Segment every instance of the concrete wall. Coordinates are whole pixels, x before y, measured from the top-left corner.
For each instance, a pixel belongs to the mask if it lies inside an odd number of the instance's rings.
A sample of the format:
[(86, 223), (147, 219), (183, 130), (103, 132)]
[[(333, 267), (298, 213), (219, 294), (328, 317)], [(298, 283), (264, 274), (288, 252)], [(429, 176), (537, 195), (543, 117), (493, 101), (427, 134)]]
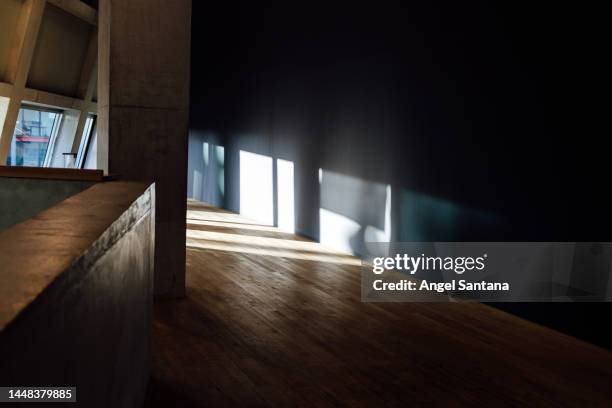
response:
[(98, 105), (97, 166), (128, 180), (155, 181), (157, 190), (156, 253), (156, 294), (161, 297), (182, 297), (185, 291), (185, 240), (187, 148), (189, 95), (191, 0), (168, 1), (164, 0), (100, 0)]
[(23, 221), (60, 202), (73, 195), (85, 190), (93, 184), (92, 182), (76, 181), (38, 180), (0, 177), (0, 230), (11, 226)]
[(86, 22), (50, 4), (46, 4), (44, 14), (28, 79), (27, 87), (69, 96), (78, 96), (78, 88), (82, 69), (88, 47), (90, 32), (95, 29)]
[(14, 32), (18, 21), (21, 4), (21, 0), (7, 0), (0, 3), (0, 25), (3, 29), (4, 34), (0, 39), (0, 81), (5, 80), (5, 70), (8, 65), (12, 46), (14, 38)]
[[(0, 382), (6, 385), (40, 384), (77, 387), (77, 407), (123, 407), (138, 408), (142, 407), (149, 377), (151, 325), (152, 321), (154, 232), (154, 189), (148, 189), (92, 243), (87, 250), (71, 262), (40, 294), (5, 327), (0, 327), (0, 358), (2, 362)], [(56, 244), (55, 252), (44, 245), (35, 249), (48, 254), (48, 265), (54, 266), (62, 263), (61, 259), (67, 252), (75, 256), (80, 252), (76, 247), (62, 248), (71, 238)], [(66, 229), (65, 233), (77, 235), (82, 239), (84, 230), (95, 230), (105, 217), (78, 220), (84, 227), (70, 229), (66, 223), (48, 222), (48, 229), (52, 231), (59, 226)], [(113, 205), (120, 206), (120, 201), (111, 202), (112, 193), (97, 190), (99, 201), (97, 212), (106, 214), (114, 212)], [(83, 209), (78, 205), (97, 205), (88, 200), (75, 197), (64, 210), (76, 209), (79, 216)], [(31, 228), (31, 242), (40, 244), (37, 228)], [(26, 280), (30, 264), (23, 258), (21, 272)], [(0, 253), (0, 259), (6, 263), (5, 253)], [(6, 235), (0, 235), (0, 242), (5, 243)], [(1, 311), (2, 321), (7, 314)], [(13, 263), (20, 259), (10, 258)], [(70, 218), (70, 210), (65, 217)]]
[(6, 116), (10, 100), (9, 98), (0, 96), (0, 126), (3, 126), (5, 121)]

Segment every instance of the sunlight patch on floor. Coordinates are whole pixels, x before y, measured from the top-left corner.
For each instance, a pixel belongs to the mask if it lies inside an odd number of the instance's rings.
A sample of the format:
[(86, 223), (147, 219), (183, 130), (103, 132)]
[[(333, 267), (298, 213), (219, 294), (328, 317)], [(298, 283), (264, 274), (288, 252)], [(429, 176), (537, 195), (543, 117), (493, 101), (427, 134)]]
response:
[(270, 256), (293, 259), (348, 265), (361, 266), (361, 260), (350, 256), (335, 255), (331, 254), (308, 252), (301, 252), (289, 249), (276, 248), (254, 247), (243, 244), (201, 240), (196, 240), (187, 238), (187, 249), (202, 249), (223, 251), (259, 255)]

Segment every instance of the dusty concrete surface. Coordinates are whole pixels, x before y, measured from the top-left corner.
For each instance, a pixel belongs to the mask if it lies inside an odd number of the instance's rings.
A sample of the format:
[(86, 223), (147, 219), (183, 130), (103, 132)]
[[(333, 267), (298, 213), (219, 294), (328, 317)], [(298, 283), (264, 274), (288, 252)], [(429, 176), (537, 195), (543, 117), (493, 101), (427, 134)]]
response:
[(137, 407), (142, 405), (149, 374), (150, 342), (153, 278), (154, 224), (154, 189), (139, 183), (112, 182), (98, 184), (33, 218), (0, 233), (0, 362), (0, 383), (4, 385), (67, 385), (77, 386), (77, 407)]
[(23, 221), (60, 202), (71, 196), (84, 190), (91, 186), (93, 182), (77, 181), (41, 180), (9, 178), (0, 177), (0, 230), (16, 224)]

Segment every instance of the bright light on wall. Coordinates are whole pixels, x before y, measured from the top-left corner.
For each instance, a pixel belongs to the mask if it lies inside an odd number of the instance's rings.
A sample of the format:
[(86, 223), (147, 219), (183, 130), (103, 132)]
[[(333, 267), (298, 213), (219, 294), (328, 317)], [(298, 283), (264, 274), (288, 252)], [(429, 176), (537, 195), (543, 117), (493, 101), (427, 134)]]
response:
[(277, 174), (278, 212), (278, 226), (281, 230), (292, 233), (295, 233), (295, 218), (294, 195), (294, 164), (293, 162), (280, 159), (277, 159)]
[(321, 169), (319, 169), (320, 195), (320, 208), (319, 212), (320, 222), (319, 236), (321, 244), (349, 253), (367, 256), (377, 246), (367, 245), (371, 242), (389, 242), (391, 238), (391, 218), (392, 190), (391, 186)]
[(384, 218), (384, 222), (383, 229), (368, 225), (364, 232), (364, 238), (365, 242), (390, 242), (391, 240), (391, 186), (387, 184), (386, 189), (385, 201)]
[(273, 161), (271, 157), (261, 155), (240, 150), (240, 214), (266, 225), (273, 225), (274, 219), (273, 194)]
[(224, 197), (225, 193), (225, 172), (224, 168), (225, 164), (225, 150), (223, 146), (215, 146), (215, 156), (217, 163), (218, 172), (217, 177), (217, 186), (221, 197)]
[(320, 207), (319, 211), (320, 223), (320, 242), (326, 246), (333, 248), (346, 253), (351, 254), (355, 252), (351, 244), (351, 237), (356, 236), (361, 229), (361, 225), (350, 218), (326, 209)]
[(203, 150), (203, 155), (204, 165), (207, 166), (208, 166), (209, 162), (209, 149), (210, 151), (209, 143), (205, 142), (204, 142), (202, 146)]

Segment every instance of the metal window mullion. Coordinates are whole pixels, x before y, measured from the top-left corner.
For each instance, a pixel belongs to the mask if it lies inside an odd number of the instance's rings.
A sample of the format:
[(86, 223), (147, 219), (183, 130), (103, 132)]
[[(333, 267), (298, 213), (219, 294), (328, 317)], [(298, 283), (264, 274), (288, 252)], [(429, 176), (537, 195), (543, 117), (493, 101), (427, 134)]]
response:
[(52, 160), (56, 142), (63, 117), (63, 112), (56, 112), (57, 115), (54, 121), (52, 131), (46, 152), (42, 167), (50, 167), (51, 162)]
[(97, 116), (92, 114), (90, 125), (86, 137), (86, 141), (83, 145), (83, 153), (82, 153), (80, 162), (77, 167), (82, 169), (86, 162), (90, 147), (92, 137), (96, 129), (97, 121)]

